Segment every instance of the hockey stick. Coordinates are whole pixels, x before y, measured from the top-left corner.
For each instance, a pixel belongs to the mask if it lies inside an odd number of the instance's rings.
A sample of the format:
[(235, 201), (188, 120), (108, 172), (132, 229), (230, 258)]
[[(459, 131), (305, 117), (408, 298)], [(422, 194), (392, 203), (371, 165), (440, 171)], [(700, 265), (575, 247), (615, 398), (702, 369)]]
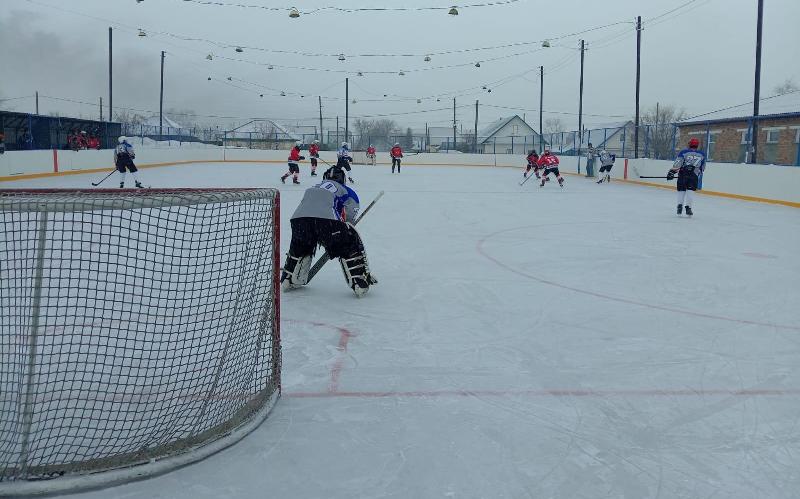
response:
[[(308, 274), (307, 283), (311, 281), (312, 279), (327, 262), (331, 260), (330, 256), (326, 251), (313, 265)], [(378, 195), (366, 208), (353, 223), (354, 226), (358, 224), (376, 203), (384, 194), (384, 191), (380, 191)]]
[(663, 179), (672, 180), (678, 177), (672, 177), (672, 178), (665, 176), (639, 176), (639, 178), (648, 179)]
[(96, 187), (103, 183), (106, 180), (117, 171), (116, 168), (115, 169), (111, 171), (108, 175), (98, 182), (96, 183), (92, 182), (92, 185)]

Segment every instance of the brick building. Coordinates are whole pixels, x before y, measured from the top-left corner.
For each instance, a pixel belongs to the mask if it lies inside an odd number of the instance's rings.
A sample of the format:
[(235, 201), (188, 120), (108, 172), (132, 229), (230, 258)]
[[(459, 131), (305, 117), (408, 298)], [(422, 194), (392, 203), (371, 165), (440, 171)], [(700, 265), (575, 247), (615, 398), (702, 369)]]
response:
[[(750, 159), (751, 137), (753, 124), (752, 105), (748, 104), (686, 120), (675, 124), (678, 127), (682, 143), (689, 137), (698, 137), (710, 160), (718, 162), (734, 162), (745, 163)], [(757, 133), (757, 163), (800, 166), (800, 91), (771, 98), (763, 99), (760, 108)]]

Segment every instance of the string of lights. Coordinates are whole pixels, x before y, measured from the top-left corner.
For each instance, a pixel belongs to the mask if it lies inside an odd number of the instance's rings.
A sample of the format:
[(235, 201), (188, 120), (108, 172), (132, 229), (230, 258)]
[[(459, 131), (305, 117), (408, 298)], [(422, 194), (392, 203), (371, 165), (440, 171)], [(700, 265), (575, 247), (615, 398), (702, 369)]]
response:
[[(370, 12), (392, 12), (415, 11), (444, 11), (453, 12), (453, 9), (467, 9), (471, 8), (499, 6), (513, 4), (521, 0), (502, 0), (470, 4), (442, 6), (412, 7), (379, 7), (353, 8), (334, 6), (330, 6), (320, 7), (304, 11), (299, 10), (294, 7), (280, 7), (217, 1), (205, 0), (180, 0), (185, 4), (194, 4), (206, 6), (225, 7), (232, 7), (244, 9), (255, 9), (276, 12), (289, 12), (291, 17), (297, 17), (301, 14), (307, 15), (325, 11), (333, 11), (347, 13)], [(298, 16), (292, 16), (292, 13), (297, 13)], [(144, 0), (136, 0), (140, 3)]]

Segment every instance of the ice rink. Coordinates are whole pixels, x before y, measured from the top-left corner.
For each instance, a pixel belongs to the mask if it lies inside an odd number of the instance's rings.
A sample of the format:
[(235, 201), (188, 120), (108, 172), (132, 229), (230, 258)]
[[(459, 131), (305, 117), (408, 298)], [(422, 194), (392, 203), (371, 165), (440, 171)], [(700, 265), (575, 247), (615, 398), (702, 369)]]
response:
[[(101, 498), (329, 498), (795, 498), (800, 496), (800, 209), (698, 195), (693, 219), (675, 216), (675, 192), (615, 182), (599, 185), (583, 177), (567, 176), (563, 191), (554, 181), (540, 189), (534, 180), (519, 187), (522, 169), (406, 166), (398, 176), (383, 165), (353, 167), (354, 186), (364, 206), (382, 190), (387, 193), (359, 225), (378, 284), (361, 300), (346, 287), (338, 263), (330, 262), (308, 287), (282, 296), (283, 396), (266, 422), (240, 443), (208, 459), (160, 477), (72, 497)], [(154, 187), (281, 187), (282, 253), (288, 249), (291, 215), (312, 180), (304, 163), (302, 185), (281, 185), (282, 164), (198, 164), (142, 170), (142, 181)], [(102, 173), (6, 183), (5, 187), (89, 187)]]

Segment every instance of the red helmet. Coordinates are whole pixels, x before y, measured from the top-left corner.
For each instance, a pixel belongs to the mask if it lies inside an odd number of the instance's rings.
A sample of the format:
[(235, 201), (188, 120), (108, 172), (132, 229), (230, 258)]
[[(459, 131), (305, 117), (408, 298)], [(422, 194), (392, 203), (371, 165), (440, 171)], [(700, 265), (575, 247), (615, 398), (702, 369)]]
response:
[(700, 142), (699, 139), (695, 138), (691, 138), (689, 141), (688, 146), (690, 148), (697, 148), (700, 146)]

